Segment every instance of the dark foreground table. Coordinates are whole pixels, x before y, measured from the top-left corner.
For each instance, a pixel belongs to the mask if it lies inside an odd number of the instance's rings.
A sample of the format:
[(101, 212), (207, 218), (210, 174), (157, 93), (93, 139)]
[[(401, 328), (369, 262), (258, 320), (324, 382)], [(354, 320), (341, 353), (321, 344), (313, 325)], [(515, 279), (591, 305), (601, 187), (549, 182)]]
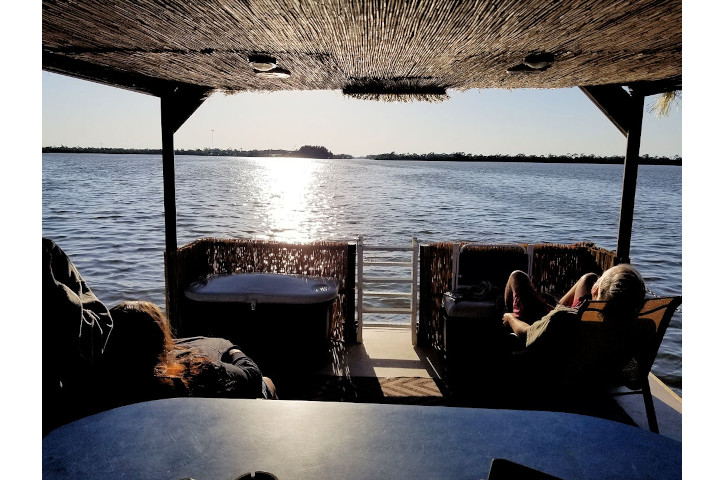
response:
[(234, 480), (246, 472), (267, 471), (281, 480), (304, 479), (486, 479), (493, 458), (504, 458), (563, 479), (612, 478), (660, 479), (681, 478), (682, 443), (638, 428), (590, 417), (561, 413), (418, 406), (263, 400), (177, 398), (131, 405), (85, 418), (53, 431), (43, 439), (43, 479), (157, 479)]

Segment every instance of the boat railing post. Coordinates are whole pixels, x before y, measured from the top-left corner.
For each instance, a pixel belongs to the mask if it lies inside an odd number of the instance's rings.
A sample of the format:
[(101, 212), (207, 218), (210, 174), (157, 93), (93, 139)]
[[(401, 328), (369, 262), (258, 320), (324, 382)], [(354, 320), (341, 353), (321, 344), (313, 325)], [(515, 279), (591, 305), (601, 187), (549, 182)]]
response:
[(357, 327), (357, 342), (362, 344), (363, 340), (363, 263), (364, 257), (363, 236), (359, 234), (356, 247), (357, 252), (356, 256), (357, 266), (357, 310), (358, 314)]
[(452, 291), (456, 290), (458, 286), (458, 271), (459, 267), (460, 247), (460, 243), (454, 243), (452, 247), (452, 259), (451, 257), (452, 265), (452, 283), (451, 287)]
[(411, 277), (412, 277), (410, 307), (411, 305), (411, 323), (412, 345), (416, 347), (418, 338), (417, 333), (417, 316), (418, 294), (418, 242), (416, 237), (413, 237), (412, 242), (412, 254)]
[(528, 244), (527, 247), (528, 265), (528, 269), (527, 273), (530, 278), (532, 277), (533, 268), (534, 252), (534, 245), (532, 244)]
[(355, 302), (356, 296), (356, 287), (355, 283), (356, 273), (356, 259), (357, 255), (356, 251), (357, 247), (356, 242), (349, 240), (347, 248), (347, 258), (346, 291), (346, 306), (345, 317), (344, 334), (345, 342), (352, 342), (354, 337), (357, 342), (357, 333), (355, 323), (355, 314), (357, 306)]

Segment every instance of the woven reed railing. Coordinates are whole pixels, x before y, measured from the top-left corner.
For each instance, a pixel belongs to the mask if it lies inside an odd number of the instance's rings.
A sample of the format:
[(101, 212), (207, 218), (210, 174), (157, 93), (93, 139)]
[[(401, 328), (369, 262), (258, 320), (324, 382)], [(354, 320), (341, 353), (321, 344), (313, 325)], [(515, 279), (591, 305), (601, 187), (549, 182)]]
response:
[[(592, 272), (599, 274), (620, 262), (615, 253), (596, 246), (592, 243), (578, 243), (570, 245), (550, 244), (535, 244), (533, 250), (532, 281), (539, 290), (559, 298), (585, 273)], [(431, 244), (421, 247), (420, 264), (420, 313), (418, 331), (418, 345), (430, 345), (441, 351), (443, 343), (441, 318), (440, 314), (444, 293), (452, 288), (452, 262), (453, 242)], [(471, 250), (483, 250), (500, 249), (501, 246), (474, 246)], [(527, 243), (521, 246), (528, 247)]]
[(262, 240), (249, 240), (202, 238), (178, 249), (175, 258), (166, 258), (167, 269), (172, 269), (175, 273), (171, 278), (167, 294), (167, 311), (172, 324), (180, 335), (184, 334), (184, 320), (183, 315), (185, 302), (184, 289), (192, 282), (202, 277), (212, 274), (226, 274), (256, 272), (306, 275), (333, 278), (339, 282), (339, 294), (333, 305), (332, 335), (335, 339), (349, 338), (349, 331), (355, 332), (354, 317), (354, 278), (355, 246), (344, 242), (323, 241), (306, 244), (285, 243)]

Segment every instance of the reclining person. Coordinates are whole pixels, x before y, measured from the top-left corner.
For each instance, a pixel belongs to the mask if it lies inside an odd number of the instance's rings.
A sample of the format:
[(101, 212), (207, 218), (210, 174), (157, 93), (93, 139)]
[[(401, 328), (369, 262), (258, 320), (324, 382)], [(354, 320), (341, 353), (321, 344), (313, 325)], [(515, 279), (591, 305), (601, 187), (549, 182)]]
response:
[(43, 436), (60, 425), (105, 409), (104, 398), (99, 386), (101, 372), (98, 367), (113, 327), (113, 322), (108, 310), (88, 286), (68, 256), (53, 240), (43, 237), (42, 242), (42, 419)]
[(275, 386), (270, 379), (263, 376), (257, 365), (237, 347), (226, 339), (205, 337), (174, 339), (167, 319), (159, 307), (148, 301), (126, 301), (110, 309), (114, 324), (114, 330), (109, 340), (104, 362), (114, 381), (118, 401), (124, 404), (156, 398), (185, 395), (207, 397), (276, 398)]
[[(503, 321), (520, 339), (525, 341), (526, 349), (532, 356), (529, 360), (532, 369), (529, 373), (529, 380), (543, 384), (552, 384), (576, 386), (577, 382), (606, 382), (606, 377), (615, 373), (628, 358), (632, 351), (638, 326), (633, 320), (643, 305), (645, 294), (645, 286), (641, 274), (629, 264), (621, 264), (607, 270), (599, 277), (592, 273), (584, 275), (560, 300), (557, 305), (552, 305), (536, 292), (530, 279), (524, 272), (516, 271), (510, 275), (505, 291), (505, 302), (508, 313), (503, 314)], [(578, 309), (586, 299), (606, 301), (601, 325), (579, 321)]]

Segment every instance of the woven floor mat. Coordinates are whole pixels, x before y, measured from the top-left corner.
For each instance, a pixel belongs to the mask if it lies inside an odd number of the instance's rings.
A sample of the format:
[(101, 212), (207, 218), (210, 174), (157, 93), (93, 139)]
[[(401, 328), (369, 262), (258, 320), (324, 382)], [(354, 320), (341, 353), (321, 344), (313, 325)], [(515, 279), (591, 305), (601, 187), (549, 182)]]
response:
[(386, 378), (364, 377), (345, 377), (316, 375), (296, 378), (280, 378), (275, 380), (280, 398), (292, 400), (337, 401), (365, 403), (396, 403), (430, 405), (446, 405), (446, 386), (442, 381), (430, 378), (414, 377), (394, 377)]

